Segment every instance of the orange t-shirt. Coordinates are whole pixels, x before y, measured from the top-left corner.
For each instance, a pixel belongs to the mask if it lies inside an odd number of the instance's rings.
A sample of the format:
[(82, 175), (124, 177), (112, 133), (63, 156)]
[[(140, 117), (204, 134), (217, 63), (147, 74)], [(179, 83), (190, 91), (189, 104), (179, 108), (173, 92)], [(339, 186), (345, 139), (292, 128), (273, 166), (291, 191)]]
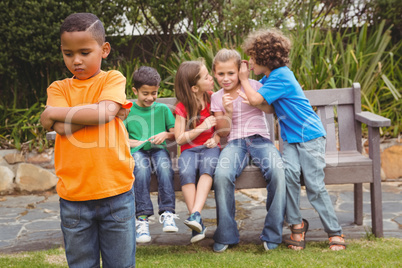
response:
[[(70, 135), (56, 136), (55, 147), (55, 170), (59, 179), (56, 189), (61, 198), (72, 201), (82, 201), (106, 198), (129, 191), (132, 187), (134, 180), (133, 172), (134, 166), (134, 161), (131, 155), (128, 140), (128, 134), (121, 119), (116, 117), (106, 124), (85, 127)], [(86, 80), (81, 80), (70, 78), (53, 82), (47, 90), (48, 96), (47, 105), (55, 107), (71, 107), (97, 103), (108, 100), (121, 104), (125, 108), (130, 108), (132, 103), (127, 101), (125, 93), (125, 78), (119, 71), (111, 71), (107, 72), (101, 71), (98, 75)]]

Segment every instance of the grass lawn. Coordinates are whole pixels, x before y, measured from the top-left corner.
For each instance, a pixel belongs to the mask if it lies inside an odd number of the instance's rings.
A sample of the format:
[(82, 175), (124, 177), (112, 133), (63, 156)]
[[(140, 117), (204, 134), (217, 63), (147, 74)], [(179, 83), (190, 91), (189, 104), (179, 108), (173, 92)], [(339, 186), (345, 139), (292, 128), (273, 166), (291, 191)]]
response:
[[(220, 254), (213, 253), (211, 248), (197, 245), (181, 246), (159, 246), (151, 245), (137, 247), (137, 267), (326, 267), (330, 266), (335, 267), (402, 267), (402, 239), (392, 238), (387, 239), (359, 240), (348, 240), (348, 247), (346, 251), (336, 252), (330, 251), (326, 242), (308, 242), (306, 250), (298, 252), (289, 250), (282, 245), (277, 249), (270, 252), (264, 252), (262, 245), (242, 244), (235, 246)], [(0, 267), (42, 267), (67, 267), (64, 250), (60, 248), (52, 250), (11, 254), (0, 254)]]

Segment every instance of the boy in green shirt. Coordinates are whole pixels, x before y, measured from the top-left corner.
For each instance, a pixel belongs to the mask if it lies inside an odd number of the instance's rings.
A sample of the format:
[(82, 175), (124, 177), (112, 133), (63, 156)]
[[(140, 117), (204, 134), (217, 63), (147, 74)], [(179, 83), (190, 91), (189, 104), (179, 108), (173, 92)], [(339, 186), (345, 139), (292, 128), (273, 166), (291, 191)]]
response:
[(175, 120), (173, 115), (167, 105), (155, 102), (158, 93), (159, 85), (161, 79), (159, 74), (154, 68), (143, 66), (133, 73), (133, 91), (137, 96), (137, 100), (133, 105), (129, 114), (125, 121), (125, 125), (128, 131), (131, 153), (135, 161), (134, 173), (135, 179), (134, 185), (137, 221), (136, 228), (137, 242), (142, 243), (151, 242), (148, 217), (154, 214), (153, 207), (150, 197), (150, 189), (151, 173), (155, 171), (158, 181), (158, 190), (159, 220), (163, 225), (163, 232), (178, 232), (174, 219), (179, 218), (175, 213), (175, 195), (173, 183), (173, 176), (174, 174), (169, 154), (166, 148), (166, 139), (174, 140), (174, 130)]

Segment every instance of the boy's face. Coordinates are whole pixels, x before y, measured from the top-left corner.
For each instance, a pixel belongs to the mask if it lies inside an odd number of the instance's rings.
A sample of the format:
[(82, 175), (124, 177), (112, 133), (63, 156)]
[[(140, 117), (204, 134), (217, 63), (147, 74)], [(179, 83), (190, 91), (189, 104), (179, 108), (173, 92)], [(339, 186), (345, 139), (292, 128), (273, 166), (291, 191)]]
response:
[(222, 62), (217, 62), (215, 66), (215, 68), (214, 75), (217, 80), (218, 84), (225, 90), (223, 91), (229, 91), (236, 90), (238, 89), (240, 84), (239, 81), (238, 72), (239, 74), (239, 69), (235, 60), (228, 60), (230, 61)]
[(157, 97), (159, 86), (154, 86), (144, 85), (137, 89), (133, 87), (133, 92), (136, 94), (137, 98), (137, 105), (141, 107), (149, 107), (154, 103), (157, 98)]
[(89, 31), (76, 31), (74, 32), (64, 32), (61, 36), (61, 49), (63, 54), (63, 58), (66, 66), (69, 70), (77, 79), (82, 80), (88, 79), (94, 76), (100, 72), (102, 58), (106, 58), (110, 52), (110, 44), (106, 42), (102, 46), (97, 42)]
[(250, 70), (254, 70), (253, 71), (255, 75), (266, 74), (268, 72), (270, 72), (269, 68), (268, 68), (264, 66), (258, 65), (255, 60), (255, 58), (251, 57), (250, 56), (249, 63)]

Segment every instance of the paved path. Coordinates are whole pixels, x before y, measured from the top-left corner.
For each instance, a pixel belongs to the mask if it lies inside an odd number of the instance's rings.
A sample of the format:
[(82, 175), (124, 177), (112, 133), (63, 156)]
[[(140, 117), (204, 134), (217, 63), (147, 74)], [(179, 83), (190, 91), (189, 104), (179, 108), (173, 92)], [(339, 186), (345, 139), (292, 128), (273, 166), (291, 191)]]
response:
[[(54, 194), (45, 196), (39, 195), (17, 196), (0, 196), (0, 251), (5, 253), (46, 249), (61, 246), (63, 242), (60, 226), (58, 196)], [(237, 211), (237, 217), (241, 238), (241, 243), (250, 243), (261, 244), (259, 237), (265, 216), (265, 203), (266, 191), (262, 189), (236, 191)], [(369, 188), (369, 184), (364, 184), (364, 221), (362, 226), (358, 226), (353, 223), (353, 185), (335, 185), (327, 186), (335, 207), (337, 215), (347, 239), (362, 238), (369, 232), (371, 224)], [(402, 238), (402, 181), (397, 182), (386, 182), (382, 183), (383, 195), (384, 236)], [(181, 219), (176, 221), (180, 231), (175, 234), (167, 234), (162, 232), (162, 227), (159, 221), (159, 217), (154, 216), (150, 218), (150, 227), (152, 239), (151, 244), (176, 245), (190, 245), (191, 232), (182, 222), (188, 217), (187, 210), (181, 192), (177, 192), (176, 212)], [(323, 230), (318, 215), (310, 205), (305, 195), (305, 191), (302, 191), (301, 205), (303, 217), (307, 218), (310, 223), (310, 230), (306, 241), (318, 241), (327, 239), (326, 234)], [(216, 228), (215, 201), (211, 192), (202, 213), (205, 224), (208, 228), (206, 240), (199, 242), (202, 246), (211, 247), (213, 243), (212, 236)], [(157, 211), (157, 194), (152, 194), (155, 211)], [(285, 226), (284, 236), (290, 235), (290, 230)]]

